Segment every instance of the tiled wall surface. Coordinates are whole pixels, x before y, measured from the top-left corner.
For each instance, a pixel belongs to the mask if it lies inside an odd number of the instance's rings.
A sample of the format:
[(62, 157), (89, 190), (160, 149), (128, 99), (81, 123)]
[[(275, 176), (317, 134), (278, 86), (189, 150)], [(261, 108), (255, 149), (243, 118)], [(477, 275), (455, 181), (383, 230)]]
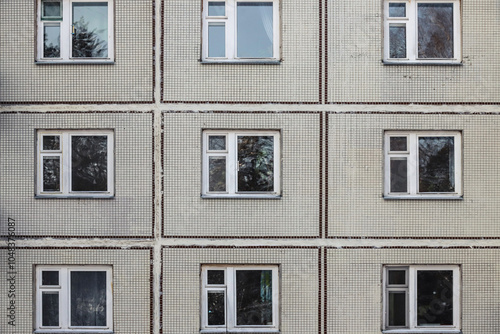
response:
[(390, 249), (359, 249), (327, 249), (326, 261), (327, 265), (326, 283), (327, 309), (327, 333), (352, 334), (350, 333), (380, 334), (382, 323), (382, 275), (383, 265), (446, 264), (460, 265), (461, 277), (457, 278), (461, 281), (461, 317), (463, 333), (496, 333), (498, 328), (497, 318), (493, 314), (498, 308), (498, 300), (500, 291), (499, 278), (500, 268), (497, 261), (500, 249), (473, 249), (469, 248), (457, 249), (394, 248)]
[[(500, 182), (497, 165), (500, 119), (497, 115), (405, 114), (403, 110), (402, 114), (329, 114), (328, 119), (328, 236), (333, 237), (417, 237), (432, 238), (500, 237), (498, 197)], [(384, 130), (462, 130), (463, 200), (412, 200), (408, 199), (396, 200), (383, 199), (384, 185)]]
[(115, 64), (35, 64), (36, 52), (35, 26), (36, 18), (36, 1), (13, 0), (0, 2), (1, 21), (0, 19), (0, 103), (37, 103), (46, 102), (57, 103), (142, 102), (153, 102), (153, 21), (153, 2), (148, 0), (114, 0), (115, 19), (114, 23), (115, 31)]
[[(0, 220), (5, 221), (10, 217), (22, 223), (18, 224), (16, 231), (17, 236), (84, 236), (88, 237), (121, 236), (139, 236), (146, 237), (152, 235), (153, 155), (152, 113), (77, 113), (67, 113), (20, 113), (0, 114), (0, 176), (2, 180), (0, 187)], [(109, 199), (71, 198), (35, 198), (36, 134), (37, 129), (110, 129), (114, 130), (115, 182), (115, 196)], [(7, 226), (3, 223), (0, 227), (0, 234), (6, 233)]]
[[(101, 248), (96, 249), (84, 248), (63, 248), (41, 247), (39, 248), (16, 248), (15, 274), (8, 273), (6, 267), (2, 266), (0, 289), (4, 295), (0, 300), (1, 310), (7, 310), (8, 305), (13, 299), (15, 303), (15, 326), (7, 325), (7, 319), (5, 315), (0, 323), (1, 333), (20, 334), (32, 333), (33, 329), (34, 293), (34, 275), (36, 265), (112, 265), (113, 309), (113, 329), (115, 334), (151, 334), (152, 301), (151, 286), (151, 249), (123, 249)], [(7, 298), (7, 293), (12, 282), (15, 289), (15, 298)], [(7, 248), (0, 248), (0, 255), (3, 259), (7, 259)], [(6, 281), (14, 275), (14, 281)]]
[[(164, 113), (164, 205), (165, 209), (164, 232), (165, 236), (244, 237), (314, 237), (319, 235), (319, 216), (320, 196), (319, 181), (320, 163), (320, 114), (316, 113)], [(202, 132), (206, 129), (271, 129), (281, 131), (282, 198), (278, 199), (242, 199), (200, 198), (201, 182)]]

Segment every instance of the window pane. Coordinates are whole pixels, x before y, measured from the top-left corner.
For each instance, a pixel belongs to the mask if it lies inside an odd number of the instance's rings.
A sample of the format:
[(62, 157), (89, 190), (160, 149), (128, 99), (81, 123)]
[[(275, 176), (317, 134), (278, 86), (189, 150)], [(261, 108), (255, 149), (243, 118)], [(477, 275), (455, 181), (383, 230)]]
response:
[(454, 39), (453, 22), (453, 4), (449, 3), (418, 3), (418, 58), (453, 58)]
[(454, 139), (453, 137), (419, 137), (419, 192), (454, 192), (455, 187)]
[(389, 270), (388, 273), (388, 284), (391, 285), (406, 285), (406, 270)]
[(43, 136), (43, 150), (60, 150), (60, 137), (58, 136)]
[(60, 1), (44, 1), (42, 4), (42, 12), (43, 10), (42, 16), (45, 18), (51, 17), (58, 18), (62, 16), (61, 13), (61, 5)]
[(107, 2), (73, 2), (73, 17), (74, 33), (72, 37), (72, 57), (82, 57), (86, 58), (99, 57), (108, 57), (108, 6)]
[(238, 177), (238, 191), (253, 191), (268, 192), (274, 190), (274, 136), (238, 136), (238, 162), (239, 166)]
[(43, 157), (43, 191), (60, 191), (60, 157)]
[(407, 151), (407, 137), (390, 137), (390, 151)]
[(223, 285), (225, 281), (225, 275), (224, 277), (225, 271), (223, 270), (208, 270), (207, 273), (207, 283), (210, 284), (216, 284)]
[(237, 7), (237, 56), (247, 58), (258, 58), (273, 57), (273, 2), (238, 2)]
[(208, 41), (209, 39), (208, 48), (208, 57), (225, 57), (225, 24), (218, 23), (216, 24), (209, 24), (208, 29)]
[(107, 145), (107, 136), (72, 136), (72, 191), (107, 191), (107, 154), (108, 150)]
[(218, 292), (208, 291), (207, 301), (208, 305), (207, 309), (208, 313), (207, 317), (208, 319), (208, 325), (225, 325), (225, 299), (224, 292)]
[(404, 3), (389, 3), (389, 17), (406, 17), (406, 4)]
[(209, 136), (209, 150), (223, 151), (226, 150), (226, 136), (222, 136), (224, 135), (220, 136)]
[(226, 157), (214, 157), (210, 156), (209, 159), (209, 191), (214, 192), (222, 192), (226, 191)]
[(71, 271), (71, 291), (70, 295), (71, 311), (71, 326), (106, 326), (106, 309), (107, 305), (106, 296), (106, 272), (102, 271)]
[(393, 291), (389, 292), (388, 301), (389, 303), (388, 308), (389, 326), (395, 326), (402, 327), (406, 326), (406, 292), (396, 292)]
[(404, 193), (408, 193), (407, 183), (408, 185), (407, 178), (407, 158), (390, 158), (390, 192), (395, 193), (399, 192)]
[(57, 271), (42, 271), (42, 285), (55, 285), (55, 286), (59, 285), (59, 272)]
[(58, 292), (54, 292), (42, 292), (42, 326), (59, 326), (59, 296)]
[(406, 58), (406, 25), (395, 25), (391, 24), (389, 27), (389, 31), (390, 53), (389, 58)]
[(272, 270), (236, 270), (236, 301), (237, 325), (272, 325), (273, 316), (272, 313)]
[(60, 58), (60, 28), (59, 24), (49, 24), (51, 25), (46, 24), (44, 27), (44, 45), (43, 58)]
[(434, 271), (421, 270), (417, 272), (417, 326), (428, 326), (453, 325), (453, 271), (450, 270)]
[(225, 2), (212, 2), (212, 1), (208, 3), (208, 15), (211, 16), (225, 16)]

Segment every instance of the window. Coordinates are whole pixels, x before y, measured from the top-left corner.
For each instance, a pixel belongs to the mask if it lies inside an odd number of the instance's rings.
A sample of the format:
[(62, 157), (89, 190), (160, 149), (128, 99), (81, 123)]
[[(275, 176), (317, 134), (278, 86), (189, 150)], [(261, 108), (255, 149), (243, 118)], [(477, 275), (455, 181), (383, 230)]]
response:
[(114, 195), (113, 182), (113, 130), (38, 130), (37, 149), (38, 154), (37, 163), (37, 196), (50, 196), (67, 197), (71, 196), (84, 197), (110, 197)]
[(113, 61), (114, 56), (113, 43), (113, 11), (112, 0), (38, 0), (38, 40), (37, 61), (44, 62)]
[(277, 197), (280, 193), (280, 131), (237, 131), (209, 130), (203, 132), (203, 177), (202, 194), (206, 197)]
[(384, 61), (395, 63), (399, 62), (410, 63), (459, 63), (461, 59), (460, 48), (461, 44), (460, 37), (460, 0), (408, 0), (406, 1), (384, 1), (384, 15), (385, 19), (384, 30)]
[(385, 189), (384, 194), (386, 198), (396, 197), (417, 198), (458, 198), (462, 195), (461, 168), (461, 133), (457, 131), (404, 132), (394, 131), (386, 131), (385, 136)]
[(203, 20), (203, 36), (202, 59), (206, 62), (219, 62), (223, 61), (242, 62), (275, 61), (279, 59), (279, 0), (236, 0), (216, 1), (204, 0), (202, 14)]
[[(460, 333), (460, 271), (458, 265), (412, 265), (410, 266), (385, 266), (383, 273), (384, 291), (383, 295), (384, 313), (383, 318), (385, 333)], [(403, 331), (400, 329), (408, 329)]]
[(206, 265), (202, 268), (202, 332), (253, 332), (279, 332), (278, 301), (279, 297), (278, 274), (278, 266), (274, 265), (260, 266), (230, 266)]
[(61, 266), (52, 265), (48, 266), (36, 266), (36, 333), (45, 333), (94, 332), (103, 333), (112, 332), (112, 271), (110, 266)]

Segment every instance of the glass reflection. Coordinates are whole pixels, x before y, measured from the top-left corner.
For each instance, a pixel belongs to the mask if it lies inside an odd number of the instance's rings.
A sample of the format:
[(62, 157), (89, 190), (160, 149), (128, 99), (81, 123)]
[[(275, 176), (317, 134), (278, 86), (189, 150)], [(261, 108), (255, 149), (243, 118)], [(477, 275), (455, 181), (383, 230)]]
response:
[(224, 292), (208, 291), (207, 301), (208, 305), (208, 325), (225, 325), (225, 299)]
[(455, 187), (454, 137), (419, 137), (419, 192), (455, 192)]
[(59, 294), (56, 292), (45, 292), (45, 290), (42, 294), (42, 326), (59, 326)]
[(453, 271), (442, 270), (442, 271), (421, 270), (417, 272), (417, 326), (434, 326), (453, 325)]
[(208, 29), (208, 57), (225, 57), (225, 25), (222, 23), (215, 24), (209, 24)]
[(238, 270), (236, 273), (236, 301), (237, 325), (272, 325), (273, 318), (272, 309), (272, 270)]
[(237, 7), (237, 57), (244, 58), (268, 58), (273, 57), (273, 2), (238, 2)]
[(453, 4), (439, 3), (418, 3), (418, 58), (453, 58), (454, 41), (453, 20)]
[(406, 58), (406, 25), (389, 25), (389, 33), (390, 53), (389, 58)]
[(60, 191), (60, 157), (43, 157), (43, 191)]
[(238, 178), (238, 191), (242, 192), (249, 191), (269, 192), (274, 190), (274, 136), (238, 136), (238, 161), (239, 165)]
[(88, 58), (99, 57), (108, 57), (108, 6), (107, 2), (73, 2), (73, 18), (74, 32), (72, 38), (72, 57), (78, 57)]
[(209, 159), (209, 191), (214, 192), (222, 192), (226, 191), (226, 157), (214, 157), (210, 156)]
[(43, 58), (60, 58), (60, 28), (59, 24), (49, 24), (51, 25), (46, 24), (44, 27), (44, 45)]
[(108, 150), (107, 145), (107, 136), (72, 136), (72, 160), (71, 173), (72, 191), (107, 191), (107, 154)]
[(71, 326), (106, 326), (106, 272), (78, 271), (72, 271), (71, 274)]

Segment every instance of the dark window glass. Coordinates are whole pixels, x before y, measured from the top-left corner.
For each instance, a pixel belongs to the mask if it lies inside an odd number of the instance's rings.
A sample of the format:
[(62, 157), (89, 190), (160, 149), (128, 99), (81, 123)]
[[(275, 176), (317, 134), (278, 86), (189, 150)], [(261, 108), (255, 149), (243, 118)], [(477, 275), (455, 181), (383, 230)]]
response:
[(441, 3), (418, 3), (418, 58), (453, 58), (454, 45), (453, 16), (453, 4)]
[(101, 57), (108, 57), (108, 6), (107, 2), (73, 2), (73, 22), (74, 32), (72, 35), (72, 57), (86, 58)]
[(419, 192), (455, 192), (455, 187), (454, 137), (419, 137)]
[(404, 3), (389, 3), (389, 17), (406, 17), (406, 4)]
[(404, 270), (389, 270), (388, 273), (388, 284), (391, 285), (406, 285), (406, 271)]
[(273, 57), (273, 2), (237, 2), (237, 56), (247, 58), (268, 58)]
[(58, 22), (57, 24), (53, 24), (49, 25), (47, 23), (44, 27), (44, 45), (43, 58), (60, 58), (60, 26)]
[(453, 325), (453, 271), (443, 270), (421, 270), (417, 272), (417, 326), (434, 326)]
[(222, 192), (226, 191), (226, 157), (219, 157), (209, 156), (209, 192)]
[(42, 326), (59, 326), (59, 294), (56, 292), (42, 292)]
[(406, 292), (399, 292), (391, 291), (388, 296), (389, 300), (388, 314), (389, 318), (389, 326), (398, 327), (402, 327), (406, 326)]
[(60, 191), (60, 157), (43, 157), (43, 190), (48, 192), (53, 191)]
[(407, 151), (407, 137), (390, 137), (390, 151)]
[(272, 270), (236, 270), (236, 309), (237, 325), (272, 325), (273, 316), (272, 311)]
[(226, 150), (226, 136), (222, 135), (218, 136), (211, 136), (213, 135), (209, 136), (209, 150), (223, 151)]
[(395, 193), (408, 193), (407, 184), (407, 158), (390, 158), (390, 192)]
[(208, 284), (212, 284), (223, 285), (225, 282), (225, 271), (223, 270), (208, 270), (207, 273), (207, 282)]
[(58, 136), (43, 136), (43, 150), (60, 150), (60, 137)]
[(72, 136), (72, 191), (107, 191), (107, 155), (108, 149), (106, 136)]
[(57, 271), (42, 271), (42, 285), (56, 286), (59, 285), (59, 272)]
[(395, 25), (391, 24), (389, 28), (390, 55), (388, 56), (391, 58), (406, 58), (406, 25)]
[(71, 271), (71, 294), (70, 298), (71, 306), (71, 326), (106, 326), (106, 310), (107, 306), (106, 293), (106, 272), (102, 271)]
[(225, 325), (225, 299), (224, 292), (214, 291), (208, 291), (207, 301), (208, 303), (208, 325)]
[(269, 192), (274, 190), (274, 136), (238, 136), (238, 162), (239, 166), (238, 177), (238, 192), (245, 192), (256, 191), (259, 192)]

